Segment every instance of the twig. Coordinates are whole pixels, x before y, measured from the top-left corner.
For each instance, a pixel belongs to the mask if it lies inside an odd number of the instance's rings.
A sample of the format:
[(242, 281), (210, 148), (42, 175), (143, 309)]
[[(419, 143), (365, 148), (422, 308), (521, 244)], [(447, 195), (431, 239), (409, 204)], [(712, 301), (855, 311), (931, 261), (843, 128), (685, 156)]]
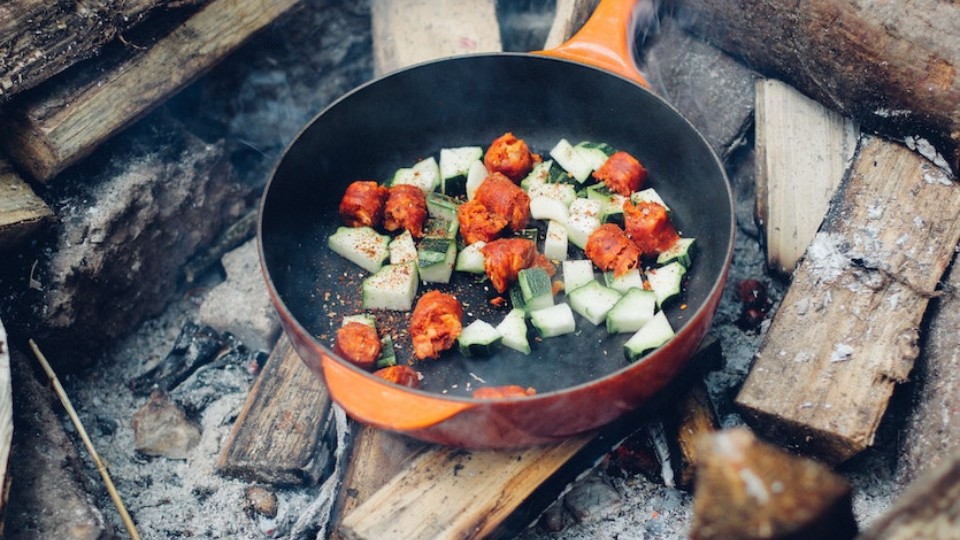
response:
[(139, 540), (140, 538), (135, 525), (118, 494), (105, 465), (96, 451), (70, 401), (52, 368), (34, 341), (30, 338), (29, 343), (36, 357), (49, 378), (61, 402), (78, 432), (83, 442), (95, 463), (98, 470), (130, 536), (134, 540)]

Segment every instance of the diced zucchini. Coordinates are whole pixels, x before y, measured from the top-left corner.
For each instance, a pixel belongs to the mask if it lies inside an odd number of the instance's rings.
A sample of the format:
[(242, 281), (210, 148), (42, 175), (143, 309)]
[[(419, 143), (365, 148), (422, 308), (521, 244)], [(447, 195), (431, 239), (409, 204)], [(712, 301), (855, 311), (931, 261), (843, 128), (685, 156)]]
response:
[(691, 266), (693, 254), (695, 250), (695, 238), (680, 238), (669, 248), (658, 255), (657, 264), (665, 265), (671, 262), (676, 261), (688, 268)]
[(416, 295), (418, 284), (418, 274), (416, 264), (410, 262), (393, 265), (386, 265), (374, 274), (364, 279), (362, 286), (362, 306), (366, 309), (379, 309), (401, 311), (408, 311), (412, 308), (413, 300)]
[(635, 192), (631, 195), (630, 199), (633, 204), (637, 204), (640, 202), (651, 202), (659, 204), (665, 208), (668, 213), (671, 211), (664, 201), (655, 189), (651, 188), (648, 188), (643, 190)]
[(618, 193), (612, 192), (603, 184), (594, 184), (586, 189), (586, 197), (589, 199), (600, 200), (601, 206), (599, 217), (602, 223), (611, 222), (623, 223), (623, 204), (628, 198)]
[(508, 292), (511, 304), (514, 309), (520, 309), (526, 312), (526, 304), (524, 300), (522, 291), (517, 283), (515, 283), (509, 287)]
[(457, 212), (460, 204), (454, 197), (437, 192), (431, 192), (426, 195), (426, 201), (428, 216), (449, 221), (458, 221), (458, 216)]
[(527, 335), (526, 313), (523, 309), (513, 308), (496, 327), (502, 337), (502, 345), (525, 354), (530, 354), (531, 349)]
[(565, 223), (565, 227), (568, 235), (568, 241), (581, 249), (585, 249), (588, 238), (601, 225), (600, 221), (597, 217), (586, 214), (571, 214)]
[(566, 260), (568, 248), (568, 239), (566, 227), (560, 222), (551, 220), (548, 224), (544, 243), (543, 254), (548, 258), (552, 260)]
[(561, 222), (566, 222), (569, 216), (567, 205), (559, 200), (544, 196), (536, 196), (531, 198), (530, 203), (530, 217), (539, 220), (551, 220)]
[(567, 294), (588, 283), (594, 281), (594, 271), (592, 261), (585, 259), (581, 260), (566, 260), (562, 262), (562, 270), (564, 282), (564, 288)]
[(636, 332), (654, 316), (656, 309), (656, 298), (654, 292), (638, 288), (630, 288), (607, 314), (606, 323), (608, 332), (612, 334)]
[(470, 169), (474, 164), (482, 159), (483, 151), (478, 145), (469, 147), (449, 148), (441, 149), (439, 164), (441, 183), (441, 192), (447, 195), (462, 195), (466, 193), (466, 184)]
[(389, 256), (389, 248), (390, 236), (382, 235), (368, 227), (339, 227), (335, 233), (328, 238), (328, 247), (336, 253), (371, 273), (378, 271)]
[(595, 325), (599, 325), (605, 321), (607, 314), (620, 299), (621, 295), (618, 291), (602, 285), (596, 281), (592, 281), (567, 294), (568, 301), (572, 309)]
[(591, 172), (595, 171), (601, 167), (614, 152), (614, 149), (605, 143), (594, 143), (587, 141), (583, 141), (574, 146), (575, 151), (579, 154), (580, 158), (583, 162), (587, 163), (590, 168)]
[(423, 237), (428, 238), (455, 239), (459, 228), (459, 219), (448, 220), (436, 217), (428, 217), (423, 226)]
[(484, 256), (481, 249), (487, 244), (481, 240), (466, 246), (457, 254), (455, 269), (458, 271), (479, 274), (485, 273)]
[(488, 356), (494, 353), (499, 346), (502, 340), (502, 336), (497, 328), (486, 322), (478, 319), (463, 328), (457, 339), (460, 352), (466, 356)]
[(567, 172), (575, 179), (582, 184), (588, 178), (593, 171), (592, 164), (587, 160), (565, 139), (561, 139), (549, 152), (550, 156)]
[(622, 293), (626, 293), (630, 288), (644, 288), (644, 282), (643, 275), (639, 269), (635, 268), (620, 276), (614, 276), (614, 272), (604, 272), (604, 281), (606, 285)]
[(576, 190), (574, 186), (570, 184), (560, 183), (548, 183), (540, 185), (534, 185), (528, 190), (528, 194), (532, 199), (536, 197), (547, 197), (561, 201), (567, 208), (577, 197)]
[(538, 229), (534, 228), (524, 228), (516, 231), (515, 236), (521, 238), (527, 239), (536, 244), (539, 238), (539, 233)]
[(599, 218), (603, 204), (597, 200), (585, 198), (578, 198), (570, 203), (569, 208), (570, 215), (582, 215), (590, 217)]
[(471, 166), (468, 172), (466, 184), (466, 192), (468, 200), (472, 200), (474, 198), (476, 191), (489, 174), (485, 166), (482, 161), (476, 161)]
[(537, 267), (521, 269), (518, 274), (518, 284), (521, 291), (524, 304), (526, 310), (536, 310), (551, 306), (554, 302), (551, 280), (545, 269)]
[(363, 313), (359, 314), (344, 316), (341, 323), (341, 326), (345, 326), (347, 324), (351, 322), (358, 322), (362, 324), (376, 328), (376, 318), (371, 314)]
[(672, 338), (675, 334), (664, 312), (660, 310), (651, 320), (645, 324), (631, 337), (625, 342), (623, 348), (626, 359), (631, 362), (638, 360), (648, 351), (660, 347)]
[(417, 265), (421, 282), (426, 283), (449, 283), (455, 265), (457, 252), (456, 240), (447, 238), (423, 238), (418, 249)]
[(542, 338), (548, 338), (575, 332), (576, 330), (576, 325), (572, 310), (568, 304), (564, 303), (558, 303), (553, 306), (533, 311), (529, 313), (531, 323)]
[(553, 163), (553, 160), (547, 160), (536, 164), (528, 175), (520, 181), (520, 187), (529, 193), (531, 190), (548, 183), (550, 174), (550, 169)]
[(405, 262), (416, 261), (418, 256), (417, 252), (417, 248), (411, 234), (408, 230), (404, 230), (401, 234), (391, 240), (388, 246), (389, 252), (389, 258), (390, 264), (397, 264)]
[(683, 278), (686, 272), (686, 267), (675, 261), (664, 266), (649, 270), (646, 276), (651, 288), (656, 295), (658, 306), (662, 307), (665, 303), (681, 294), (681, 289)]
[(417, 163), (412, 168), (402, 168), (396, 171), (396, 172), (389, 185), (408, 184), (419, 187), (425, 193), (436, 191), (440, 184), (440, 172), (437, 160), (433, 157), (429, 157)]

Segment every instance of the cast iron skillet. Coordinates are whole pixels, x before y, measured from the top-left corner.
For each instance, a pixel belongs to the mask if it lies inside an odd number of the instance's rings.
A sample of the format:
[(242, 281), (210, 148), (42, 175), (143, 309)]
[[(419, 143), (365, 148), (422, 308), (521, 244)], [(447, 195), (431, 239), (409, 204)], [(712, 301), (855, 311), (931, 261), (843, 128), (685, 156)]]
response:
[[(283, 327), (303, 361), (326, 382), (332, 397), (353, 417), (365, 423), (441, 444), (479, 448), (519, 447), (557, 441), (604, 424), (642, 404), (674, 377), (694, 352), (712, 322), (732, 256), (734, 225), (731, 193), (720, 162), (697, 131), (672, 107), (633, 80), (575, 62), (542, 55), (514, 54), (479, 54), (430, 62), (395, 72), (353, 90), (319, 114), (287, 150), (266, 188), (261, 208), (258, 236), (263, 272)], [(360, 283), (367, 273), (329, 251), (325, 242), (340, 224), (337, 205), (348, 183), (358, 179), (387, 180), (396, 169), (438, 153), (440, 148), (470, 145), (484, 146), (507, 130), (526, 140), (533, 150), (545, 155), (560, 138), (604, 142), (635, 155), (651, 173), (647, 185), (658, 189), (672, 210), (672, 220), (684, 237), (696, 237), (699, 250), (685, 282), (683, 299), (666, 310), (677, 336), (660, 349), (628, 365), (621, 348), (629, 334), (612, 336), (577, 315), (577, 334), (532, 342), (533, 352), (528, 356), (506, 349), (488, 359), (467, 358), (454, 351), (413, 366), (424, 375), (418, 391), (387, 383), (337, 357), (332, 351), (334, 334), (344, 316), (361, 312)], [(510, 309), (489, 304), (496, 292), (479, 278), (456, 273), (450, 285), (421, 284), (419, 294), (434, 288), (455, 294), (465, 306), (464, 325), (479, 317), (495, 325)], [(411, 357), (407, 313), (377, 311), (378, 327), (392, 334), (402, 363)], [(475, 387), (514, 384), (537, 389), (533, 397), (480, 401), (469, 396)], [(575, 259), (583, 254), (571, 247)]]

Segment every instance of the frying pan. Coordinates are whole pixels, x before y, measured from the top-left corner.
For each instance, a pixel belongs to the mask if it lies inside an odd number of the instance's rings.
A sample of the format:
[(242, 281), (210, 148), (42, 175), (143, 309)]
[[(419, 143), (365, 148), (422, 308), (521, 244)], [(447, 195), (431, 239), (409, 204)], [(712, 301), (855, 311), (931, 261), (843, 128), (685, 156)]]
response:
[[(693, 354), (712, 322), (732, 257), (734, 228), (732, 197), (722, 165), (699, 133), (672, 107), (647, 89), (630, 60), (626, 21), (633, 1), (604, 0), (586, 25), (570, 42), (543, 54), (475, 54), (424, 63), (392, 73), (356, 88), (323, 110), (289, 146), (265, 188), (259, 215), (258, 242), (264, 276), (281, 324), (304, 363), (325, 382), (333, 399), (352, 417), (364, 423), (431, 442), (473, 448), (513, 448), (555, 442), (606, 424), (643, 404), (675, 376)], [(483, 145), (510, 130), (544, 156), (560, 138), (608, 143), (637, 157), (650, 173), (647, 185), (658, 190), (672, 210), (672, 220), (683, 236), (697, 238), (698, 252), (684, 283), (683, 300), (665, 310), (677, 335), (664, 346), (633, 363), (626, 363), (621, 347), (630, 334), (611, 335), (577, 315), (577, 333), (533, 342), (529, 356), (505, 348), (489, 358), (468, 358), (449, 350), (437, 360), (416, 361), (414, 367), (424, 375), (418, 390), (386, 382), (338, 357), (333, 351), (335, 333), (344, 316), (361, 312), (360, 283), (367, 273), (328, 250), (325, 242), (341, 223), (337, 205), (348, 183), (360, 179), (382, 180), (445, 147)], [(497, 293), (478, 276), (456, 273), (450, 284), (420, 284), (418, 295), (434, 288), (455, 294), (465, 306), (464, 326), (477, 317), (496, 325), (510, 308), (489, 303)], [(410, 359), (409, 313), (376, 311), (378, 330), (392, 334), (401, 363)], [(507, 384), (536, 388), (534, 396), (488, 400), (471, 398), (473, 388)]]

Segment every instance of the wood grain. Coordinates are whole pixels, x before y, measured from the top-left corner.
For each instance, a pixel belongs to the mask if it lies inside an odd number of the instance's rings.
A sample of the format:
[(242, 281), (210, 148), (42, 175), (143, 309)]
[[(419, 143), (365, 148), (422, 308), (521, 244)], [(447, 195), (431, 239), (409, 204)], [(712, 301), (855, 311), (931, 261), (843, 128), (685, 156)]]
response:
[(851, 163), (860, 132), (855, 123), (831, 111), (782, 82), (770, 79), (756, 82), (756, 218), (766, 234), (766, 251), (768, 267), (788, 276), (793, 271), (822, 222), (837, 187)]
[(16, 163), (37, 180), (48, 181), (65, 168), (89, 154), (100, 144), (148, 112), (205, 72), (255, 33), (297, 3), (297, 0), (212, 0), (201, 10), (147, 48), (126, 48), (100, 59), (76, 76), (60, 78), (15, 102), (4, 114), (9, 129), (0, 142)]
[(749, 376), (735, 401), (750, 423), (771, 438), (834, 463), (844, 461), (871, 445), (895, 385), (906, 380), (917, 357), (919, 328), (929, 299), (937, 294), (938, 282), (954, 256), (960, 235), (960, 187), (943, 171), (901, 145), (870, 136), (859, 151), (851, 174), (845, 179), (825, 222), (804, 257), (761, 345)]
[(328, 428), (330, 400), (325, 386), (306, 366), (295, 352), (287, 337), (283, 335), (274, 349), (254, 387), (252, 388), (216, 463), (216, 469), (219, 473), (272, 484), (310, 484), (320, 480), (329, 459), (329, 448), (325, 448), (323, 436)]
[(0, 157), (0, 253), (14, 246), (34, 232), (47, 220), (54, 216), (53, 212), (46, 204), (19, 175), (5, 158)]

